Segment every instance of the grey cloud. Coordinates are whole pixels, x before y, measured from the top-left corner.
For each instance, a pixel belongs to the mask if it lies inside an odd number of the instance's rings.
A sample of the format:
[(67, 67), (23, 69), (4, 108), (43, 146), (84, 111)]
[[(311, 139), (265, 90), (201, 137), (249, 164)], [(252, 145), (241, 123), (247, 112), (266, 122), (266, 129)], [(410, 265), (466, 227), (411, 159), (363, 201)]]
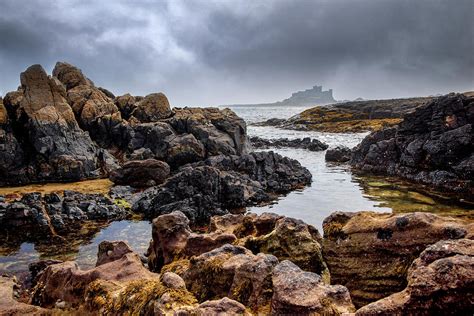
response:
[(4, 93), (17, 87), (19, 73), (30, 64), (39, 63), (51, 70), (56, 60), (65, 60), (77, 65), (95, 82), (117, 93), (145, 94), (154, 91), (164, 91), (174, 105), (210, 105), (232, 103), (273, 101), (283, 98), (293, 91), (319, 84), (335, 89), (336, 98), (377, 98), (442, 93), (472, 89), (474, 85), (474, 25), (472, 19), (472, 2), (468, 0), (444, 1), (372, 0), (317, 0), (233, 1), (229, 0), (201, 1), (197, 0), (141, 1), (1, 1), (0, 32), (0, 91)]

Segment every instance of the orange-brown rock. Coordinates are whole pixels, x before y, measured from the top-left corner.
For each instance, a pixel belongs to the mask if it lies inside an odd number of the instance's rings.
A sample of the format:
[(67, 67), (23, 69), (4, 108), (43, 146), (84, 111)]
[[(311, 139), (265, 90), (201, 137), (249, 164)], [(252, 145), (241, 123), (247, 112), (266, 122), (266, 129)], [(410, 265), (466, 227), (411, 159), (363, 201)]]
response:
[(152, 122), (168, 118), (173, 114), (171, 110), (169, 102), (166, 96), (162, 93), (154, 93), (148, 95), (137, 103), (135, 108), (132, 112), (131, 115), (143, 123)]
[(407, 279), (407, 286), (403, 291), (396, 293), (363, 307), (357, 311), (356, 315), (469, 315), (473, 313), (474, 299), (474, 241), (469, 239), (441, 241), (425, 249), (409, 268)]
[(465, 238), (472, 229), (474, 225), (455, 219), (442, 217), (428, 213), (393, 214), (369, 212), (350, 213), (336, 212), (324, 220), (323, 227), (324, 231), (323, 250), (323, 255), (331, 273), (331, 284), (341, 284), (346, 286), (351, 292), (352, 299), (357, 308), (401, 290), (406, 286), (407, 271), (413, 261), (428, 246), (441, 240)]

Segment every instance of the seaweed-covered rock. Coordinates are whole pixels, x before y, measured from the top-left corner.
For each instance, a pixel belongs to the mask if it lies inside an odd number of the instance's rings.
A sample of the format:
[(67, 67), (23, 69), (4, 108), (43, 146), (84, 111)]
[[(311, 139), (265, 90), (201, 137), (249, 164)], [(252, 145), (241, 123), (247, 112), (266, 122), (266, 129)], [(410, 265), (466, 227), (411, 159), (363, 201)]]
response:
[(109, 177), (113, 183), (120, 185), (129, 185), (135, 187), (146, 187), (158, 185), (164, 182), (170, 174), (170, 168), (167, 163), (154, 159), (147, 159), (145, 160), (134, 160), (126, 162), (119, 168), (111, 172)]
[(351, 292), (352, 299), (357, 308), (401, 290), (406, 286), (407, 271), (411, 264), (426, 247), (441, 240), (456, 239), (464, 238), (474, 230), (473, 225), (460, 220), (442, 217), (428, 213), (389, 214), (385, 213), (365, 212), (351, 213), (335, 212), (323, 221), (324, 232), (323, 247), (323, 257), (331, 272), (331, 283), (345, 285)]
[(367, 136), (354, 151), (351, 162), (354, 167), (362, 171), (397, 176), (416, 182), (429, 185), (441, 189), (466, 194), (469, 199), (474, 194), (472, 182), (474, 174), (474, 161), (473, 157), (474, 141), (474, 97), (461, 94), (450, 94), (434, 100), (424, 106), (418, 108), (412, 113), (405, 115), (403, 121), (396, 127), (373, 133)]
[(404, 315), (468, 315), (473, 312), (474, 290), (474, 241), (469, 239), (452, 240), (441, 241), (425, 249), (409, 268), (407, 278), (407, 287), (402, 291), (365, 306), (358, 310), (356, 315), (373, 315), (377, 314)]

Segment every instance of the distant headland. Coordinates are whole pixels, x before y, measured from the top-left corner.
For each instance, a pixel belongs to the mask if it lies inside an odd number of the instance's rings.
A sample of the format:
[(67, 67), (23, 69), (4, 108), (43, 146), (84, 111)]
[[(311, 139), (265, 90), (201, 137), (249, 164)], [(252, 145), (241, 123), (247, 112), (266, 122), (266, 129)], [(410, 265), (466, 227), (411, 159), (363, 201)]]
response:
[(322, 86), (315, 85), (311, 89), (307, 89), (303, 91), (294, 92), (289, 98), (279, 101), (272, 103), (250, 104), (239, 104), (225, 105), (228, 106), (307, 106), (324, 105), (334, 103), (337, 101), (333, 98), (333, 90), (331, 89), (323, 91)]

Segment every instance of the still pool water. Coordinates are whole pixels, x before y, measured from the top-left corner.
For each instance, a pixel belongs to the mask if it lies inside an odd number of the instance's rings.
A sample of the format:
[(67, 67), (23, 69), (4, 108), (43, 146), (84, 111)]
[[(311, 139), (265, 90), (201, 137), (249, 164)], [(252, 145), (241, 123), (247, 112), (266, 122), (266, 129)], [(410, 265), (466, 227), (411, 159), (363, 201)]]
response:
[[(398, 213), (420, 211), (467, 218), (474, 220), (474, 205), (463, 202), (451, 197), (436, 193), (426, 191), (415, 185), (391, 178), (360, 176), (352, 173), (348, 166), (326, 163), (324, 159), (325, 152), (314, 152), (298, 149), (273, 149), (278, 153), (297, 160), (313, 174), (313, 181), (311, 186), (281, 197), (274, 204), (260, 207), (250, 207), (249, 211), (260, 213), (269, 211), (301, 219), (321, 230), (322, 220), (335, 211), (353, 211), (370, 210), (378, 212), (394, 212)], [(0, 273), (5, 272), (14, 273), (27, 270), (28, 264), (39, 259), (52, 258), (64, 260), (76, 260), (81, 267), (85, 269), (94, 266), (96, 260), (97, 246), (102, 240), (126, 240), (136, 252), (143, 254), (146, 250), (151, 237), (151, 224), (147, 221), (117, 221), (104, 227), (94, 228), (90, 237), (72, 241), (59, 247), (53, 248), (43, 245), (28, 243), (21, 244), (15, 249), (6, 249), (0, 244)], [(285, 137), (290, 139), (308, 137), (317, 138), (332, 147), (342, 144), (354, 148), (368, 133), (344, 134), (283, 130), (272, 127), (248, 126), (248, 135), (266, 138), (276, 138)], [(304, 110), (306, 108), (290, 108), (266, 107), (262, 108), (246, 107), (234, 107), (234, 111), (248, 122), (257, 122), (272, 118), (287, 118)], [(95, 183), (90, 186), (94, 190)]]

